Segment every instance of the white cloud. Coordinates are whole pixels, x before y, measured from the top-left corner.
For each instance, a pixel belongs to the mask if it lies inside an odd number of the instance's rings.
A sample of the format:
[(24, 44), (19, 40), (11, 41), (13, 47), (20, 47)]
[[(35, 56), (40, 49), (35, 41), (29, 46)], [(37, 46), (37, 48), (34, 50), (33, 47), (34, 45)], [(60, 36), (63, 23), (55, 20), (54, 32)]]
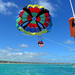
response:
[(47, 0), (45, 1), (41, 1), (39, 0), (38, 4), (41, 6), (43, 6), (50, 11), (50, 13), (54, 18), (54, 13), (55, 9), (53, 5), (49, 2)]
[(7, 56), (22, 56), (24, 54), (21, 52), (17, 52), (19, 53), (8, 53)]
[(7, 53), (7, 51), (5, 50), (0, 51), (3, 53)]
[(6, 6), (9, 7), (14, 7), (18, 8), (18, 6), (14, 3), (8, 2), (3, 4)]
[(60, 58), (72, 58), (74, 56), (70, 55), (62, 56), (55, 55), (55, 57)]
[(24, 56), (25, 55), (29, 57), (38, 57), (47, 55), (47, 53), (42, 53), (38, 52), (40, 53), (34, 52), (24, 52)]
[[(68, 57), (69, 59), (67, 60), (72, 59), (75, 57), (72, 55), (61, 56), (54, 54), (52, 54), (52, 53), (48, 55), (48, 53), (40, 52), (30, 52), (18, 49), (20, 51), (16, 51), (15, 52), (16, 48), (13, 48), (9, 47), (5, 49), (0, 49), (0, 60), (5, 60), (14, 61), (18, 61), (31, 62), (59, 62), (57, 61), (62, 62), (66, 62), (65, 61)], [(14, 49), (15, 49), (15, 50), (14, 51)], [(48, 57), (47, 58), (47, 56), (48, 56)], [(61, 58), (61, 61), (60, 60)]]
[(9, 47), (7, 47), (7, 50), (13, 50), (13, 48)]
[(6, 14), (4, 15), (8, 14), (12, 14), (12, 12), (8, 9), (12, 7), (18, 8), (18, 7), (15, 3), (9, 2), (3, 2), (3, 0), (0, 0), (0, 13), (2, 14)]
[(63, 43), (67, 44), (75, 44), (75, 42), (71, 40), (68, 40)]
[(21, 51), (21, 49), (14, 48), (10, 47), (7, 47), (6, 50), (9, 51)]
[(28, 46), (27, 44), (21, 44), (20, 47), (25, 48), (29, 47)]
[(75, 49), (70, 49), (67, 51), (75, 51)]
[[(0, 60), (4, 60), (17, 61), (27, 61), (25, 62), (32, 61), (30, 62), (35, 61), (35, 62), (39, 60), (41, 61), (43, 57), (47, 55), (47, 53), (39, 52), (30, 52), (24, 51), (20, 51), (14, 52), (16, 51), (12, 49), (14, 48), (10, 48), (10, 47), (6, 49), (0, 49)], [(15, 47), (15, 49), (16, 49), (16, 48)]]
[(24, 56), (30, 58), (39, 57), (47, 55), (46, 53), (42, 53), (32, 52), (28, 52), (24, 51), (26, 52), (8, 52), (7, 56)]

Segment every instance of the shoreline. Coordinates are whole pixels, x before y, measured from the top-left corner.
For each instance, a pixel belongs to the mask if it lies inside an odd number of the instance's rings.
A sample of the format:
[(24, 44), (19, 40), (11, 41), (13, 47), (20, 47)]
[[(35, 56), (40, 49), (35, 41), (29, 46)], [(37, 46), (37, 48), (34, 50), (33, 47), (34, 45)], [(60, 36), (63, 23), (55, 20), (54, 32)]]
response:
[(40, 62), (24, 62), (12, 61), (0, 61), (0, 64), (70, 64), (75, 65), (75, 63), (52, 63)]

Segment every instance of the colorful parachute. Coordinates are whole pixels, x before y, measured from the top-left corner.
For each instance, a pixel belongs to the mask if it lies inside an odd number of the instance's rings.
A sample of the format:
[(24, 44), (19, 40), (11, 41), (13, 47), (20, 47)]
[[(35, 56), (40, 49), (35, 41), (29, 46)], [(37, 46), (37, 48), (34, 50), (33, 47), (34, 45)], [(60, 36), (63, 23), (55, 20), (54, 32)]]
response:
[(23, 8), (24, 9), (20, 11), (18, 17), (16, 21), (16, 26), (18, 30), (19, 28), (19, 30), (24, 32), (26, 34), (35, 35), (39, 35), (45, 33), (50, 29), (51, 29), (52, 26), (51, 17), (48, 10), (43, 7), (44, 6), (32, 5), (31, 4), (29, 5), (28, 6)]
[(72, 16), (69, 20), (70, 27), (71, 37), (74, 37), (75, 40), (75, 15), (73, 7), (72, 2), (73, 1), (69, 0), (70, 2), (71, 7), (72, 11), (73, 17)]
[(75, 37), (75, 17), (71, 17), (69, 20), (70, 27), (71, 37)]

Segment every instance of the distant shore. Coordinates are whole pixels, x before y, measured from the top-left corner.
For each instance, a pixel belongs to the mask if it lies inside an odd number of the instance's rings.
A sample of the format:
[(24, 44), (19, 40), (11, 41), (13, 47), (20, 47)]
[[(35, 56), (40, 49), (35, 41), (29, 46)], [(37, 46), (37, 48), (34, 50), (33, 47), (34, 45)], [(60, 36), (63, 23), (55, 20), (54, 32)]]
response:
[(23, 62), (11, 61), (0, 61), (0, 64), (71, 64), (75, 65), (75, 63), (51, 63), (39, 62)]

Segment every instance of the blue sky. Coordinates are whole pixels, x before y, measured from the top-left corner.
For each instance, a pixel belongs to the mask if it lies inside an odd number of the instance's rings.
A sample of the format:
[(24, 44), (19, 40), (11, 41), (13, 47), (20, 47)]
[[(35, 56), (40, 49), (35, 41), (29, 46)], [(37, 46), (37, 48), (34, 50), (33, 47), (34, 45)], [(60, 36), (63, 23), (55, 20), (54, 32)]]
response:
[[(73, 62), (71, 63), (75, 62), (75, 47), (74, 38), (70, 36), (70, 34), (69, 21), (68, 23), (69, 18), (73, 16), (69, 0), (38, 0), (34, 1), (36, 0), (18, 0), (19, 1), (15, 0), (14, 1), (12, 0), (0, 0), (0, 60), (7, 60), (22, 61), (26, 61), (43, 62)], [(29, 4), (36, 4), (34, 3), (38, 3), (37, 4), (45, 6), (48, 10), (49, 8), (50, 13), (52, 17), (52, 21), (53, 25), (51, 32), (41, 35), (45, 44), (44, 43), (44, 47), (40, 48), (37, 44), (38, 39), (37, 36), (34, 36), (26, 35), (22, 32), (18, 31), (16, 27), (16, 18), (18, 14), (18, 11), (22, 9), (23, 7), (28, 5)], [(75, 4), (75, 0), (72, 0), (73, 5), (74, 9), (75, 12), (75, 7), (74, 2)]]

